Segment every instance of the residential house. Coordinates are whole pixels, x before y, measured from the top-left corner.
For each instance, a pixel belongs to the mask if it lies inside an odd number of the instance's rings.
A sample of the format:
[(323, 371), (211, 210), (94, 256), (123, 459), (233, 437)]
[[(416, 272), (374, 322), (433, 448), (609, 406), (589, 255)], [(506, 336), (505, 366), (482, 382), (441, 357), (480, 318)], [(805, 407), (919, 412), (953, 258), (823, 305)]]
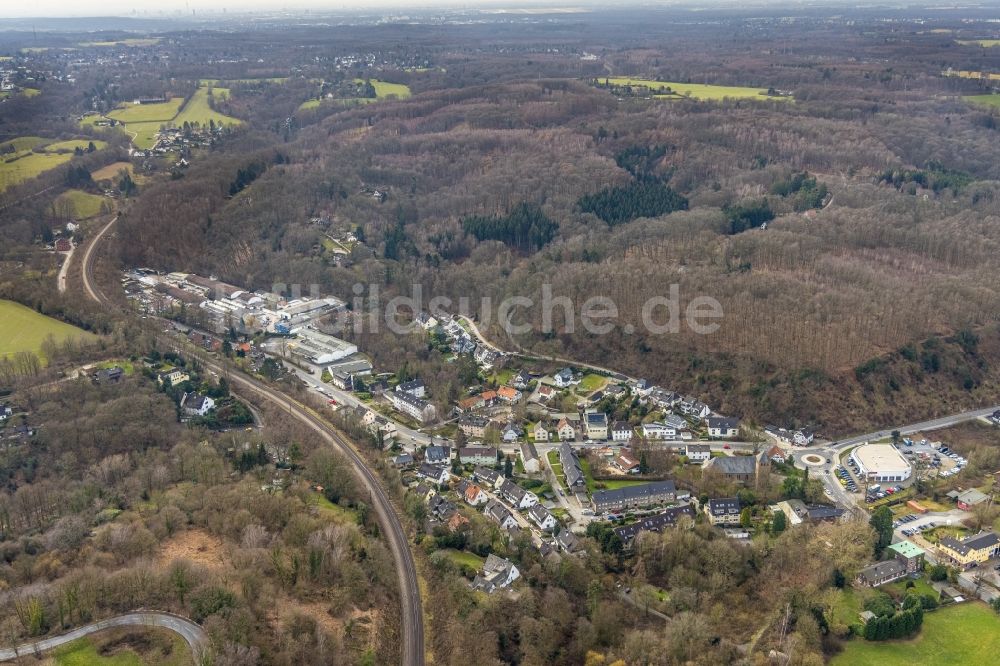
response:
[(450, 478), (450, 472), (446, 466), (432, 464), (425, 462), (419, 468), (417, 472), (418, 477), (438, 485), (446, 484)]
[(639, 533), (645, 531), (660, 532), (667, 527), (674, 527), (682, 517), (689, 517), (693, 523), (695, 516), (695, 511), (689, 503), (681, 506), (668, 508), (664, 512), (643, 518), (636, 522), (631, 524), (614, 528), (613, 530), (627, 547)]
[(439, 323), (437, 319), (432, 315), (426, 312), (421, 312), (416, 315), (415, 322), (425, 330), (429, 331), (437, 327)]
[(484, 407), (485, 403), (480, 395), (476, 395), (458, 401), (457, 406), (459, 412), (465, 413)]
[(498, 589), (509, 587), (520, 575), (516, 566), (510, 561), (491, 553), (484, 564), (482, 574), (476, 576), (472, 584), (472, 588), (489, 594)]
[(739, 419), (726, 417), (709, 417), (707, 420), (707, 428), (709, 437), (714, 438), (732, 438), (739, 436), (740, 423)]
[(773, 446), (768, 450), (766, 454), (772, 463), (779, 464), (784, 464), (786, 460), (786, 455), (783, 449), (777, 446)]
[(770, 461), (765, 452), (755, 456), (749, 455), (726, 456), (711, 458), (703, 463), (704, 470), (716, 470), (727, 480), (741, 482), (747, 484), (755, 484), (760, 480), (766, 477), (770, 467)]
[(4, 404), (0, 404), (0, 421), (4, 421), (11, 417), (13, 413), (12, 407)]
[(504, 442), (511, 443), (516, 441), (524, 437), (524, 429), (518, 424), (511, 422), (504, 427), (501, 432), (501, 437)]
[(440, 521), (445, 521), (453, 514), (457, 511), (457, 507), (443, 496), (436, 493), (428, 499), (428, 507), (431, 516)]
[(181, 403), (181, 407), (187, 415), (203, 417), (216, 406), (213, 399), (207, 396), (194, 392), (184, 393)]
[(501, 529), (508, 530), (517, 528), (518, 524), (511, 511), (497, 500), (490, 500), (486, 505), (484, 512), (485, 515), (499, 525)]
[(404, 391), (397, 390), (383, 394), (395, 409), (413, 418), (422, 423), (428, 423), (432, 421), (436, 418), (436, 411), (433, 405), (424, 400)]
[(711, 447), (707, 444), (687, 444), (685, 448), (685, 454), (689, 462), (701, 463), (710, 459), (711, 457)]
[(607, 415), (603, 412), (589, 412), (585, 415), (586, 421), (586, 427), (587, 437), (594, 440), (602, 441), (608, 439), (608, 422)]
[(692, 398), (686, 397), (680, 401), (680, 408), (683, 414), (695, 419), (703, 419), (712, 413), (710, 409), (706, 404)]
[(478, 506), (489, 501), (489, 498), (479, 485), (473, 484), (468, 484), (464, 490), (463, 498), (466, 503), (473, 506)]
[(426, 388), (424, 382), (420, 379), (415, 379), (410, 381), (400, 383), (395, 390), (398, 392), (405, 392), (417, 398), (424, 398), (426, 394)]
[(601, 513), (609, 511), (614, 512), (635, 508), (640, 508), (662, 503), (673, 502), (676, 498), (676, 486), (673, 480), (669, 480), (624, 487), (610, 490), (601, 490), (593, 492), (592, 501), (595, 512)]
[(628, 422), (622, 421), (616, 421), (611, 428), (611, 440), (617, 442), (627, 442), (632, 439), (634, 432), (634, 428)]
[(505, 479), (501, 484), (498, 490), (500, 496), (506, 501), (518, 509), (526, 509), (538, 504), (538, 497), (533, 493), (524, 489), (509, 479)]
[(485, 369), (488, 369), (494, 366), (500, 358), (500, 354), (496, 351), (484, 345), (480, 345), (475, 351), (473, 355), (476, 362)]
[(554, 529), (557, 524), (555, 516), (546, 508), (540, 504), (536, 504), (528, 509), (527, 514), (530, 519), (541, 529), (547, 531)]
[(678, 433), (676, 429), (663, 423), (658, 422), (642, 423), (642, 435), (644, 439), (653, 440), (672, 440), (677, 438)]
[(398, 455), (393, 458), (393, 464), (398, 467), (403, 467), (411, 465), (415, 462), (413, 456), (407, 452), (402, 454)]
[(822, 522), (834, 522), (838, 520), (845, 514), (846, 510), (832, 505), (814, 504), (807, 504), (798, 499), (790, 499), (777, 502), (772, 508), (772, 512), (781, 511), (786, 517), (787, 525), (794, 526), (807, 522), (813, 523)]
[(538, 401), (542, 402), (546, 402), (556, 395), (556, 391), (551, 386), (547, 385), (540, 385), (537, 390)]
[(949, 536), (941, 539), (938, 545), (938, 552), (940, 556), (965, 569), (986, 561), (1000, 554), (1000, 539), (993, 531), (985, 531), (972, 536), (963, 538), (959, 540)]
[(172, 369), (160, 372), (157, 376), (158, 385), (164, 385), (167, 381), (173, 387), (190, 380), (190, 375), (180, 368), (172, 368)]
[(532, 429), (532, 433), (533, 437), (536, 442), (545, 442), (549, 441), (549, 433), (548, 429), (543, 421), (538, 421)]
[(336, 388), (349, 392), (354, 390), (354, 375), (352, 374), (340, 371), (335, 371), (331, 373), (331, 382)]
[(524, 370), (520, 370), (511, 380), (511, 385), (518, 390), (523, 391), (527, 389), (531, 381), (531, 375)]
[(535, 446), (530, 442), (522, 442), (520, 445), (520, 453), (523, 467), (525, 472), (531, 474), (540, 472), (541, 467), (540, 460)]
[(437, 492), (433, 486), (424, 482), (419, 482), (412, 490), (413, 493), (424, 501), (426, 501), (433, 495), (437, 494)]
[(482, 467), (475, 467), (473, 474), (473, 478), (491, 488), (495, 488), (501, 481), (504, 478), (500, 472), (494, 469)]
[(424, 451), (424, 461), (431, 464), (440, 465), (446, 465), (450, 463), (451, 457), (451, 448), (448, 446), (435, 445), (426, 447)]
[(578, 537), (568, 529), (562, 529), (556, 537), (556, 542), (562, 552), (573, 553), (580, 551), (583, 547)]
[(559, 450), (559, 457), (568, 486), (571, 491), (582, 488), (586, 486), (586, 480), (583, 474), (579, 459), (577, 455), (568, 442), (563, 442)]
[(638, 474), (641, 466), (640, 462), (630, 451), (623, 449), (616, 458), (612, 461), (611, 465), (623, 472), (629, 474)]
[(479, 416), (470, 415), (461, 417), (458, 422), (459, 429), (468, 437), (481, 438), (485, 435), (486, 430), (490, 423), (489, 419)]
[(680, 416), (675, 414), (666, 414), (662, 421), (667, 426), (673, 428), (679, 433), (689, 429), (687, 420)]
[(876, 587), (899, 579), (907, 575), (906, 566), (894, 558), (886, 561), (875, 563), (859, 571), (856, 582), (861, 586), (868, 587)]
[(557, 425), (557, 430), (559, 439), (564, 442), (574, 441), (576, 437), (576, 431), (574, 427), (567, 418), (562, 418)]
[(711, 499), (706, 503), (705, 512), (711, 524), (727, 526), (738, 525), (740, 521), (741, 506), (738, 498), (723, 498), (719, 499)]
[(522, 397), (522, 392), (510, 386), (505, 386), (498, 388), (496, 392), (499, 399), (503, 401), (511, 404), (519, 402)]
[(569, 368), (564, 368), (553, 375), (553, 383), (559, 388), (566, 388), (570, 386), (574, 383), (574, 378), (573, 371)]
[(815, 434), (812, 428), (803, 428), (793, 432), (793, 444), (797, 446), (807, 446), (813, 442)]
[(124, 370), (119, 366), (113, 366), (113, 367), (101, 369), (94, 373), (94, 381), (99, 384), (118, 384), (124, 376)]
[(459, 449), (458, 456), (459, 461), (463, 464), (484, 465), (491, 465), (496, 464), (498, 457), (498, 449), (491, 447), (464, 447)]
[(925, 551), (909, 540), (891, 544), (887, 547), (887, 551), (898, 561), (903, 564), (907, 573), (916, 573), (922, 571), (926, 555)]
[(488, 390), (481, 393), (480, 396), (483, 402), (483, 407), (489, 407), (494, 405), (498, 403), (499, 397), (496, 391), (492, 390)]

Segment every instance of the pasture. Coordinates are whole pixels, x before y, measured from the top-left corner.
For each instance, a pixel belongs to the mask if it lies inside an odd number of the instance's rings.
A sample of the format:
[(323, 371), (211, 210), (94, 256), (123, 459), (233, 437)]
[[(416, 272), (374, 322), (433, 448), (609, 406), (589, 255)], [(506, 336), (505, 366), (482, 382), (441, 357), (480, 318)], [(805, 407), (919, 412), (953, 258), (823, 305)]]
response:
[(964, 96), (963, 99), (967, 102), (976, 105), (1000, 109), (1000, 94), (984, 94), (982, 95)]
[(50, 334), (58, 344), (70, 338), (95, 339), (94, 335), (71, 325), (41, 314), (21, 304), (5, 300), (0, 300), (0, 358), (23, 351), (32, 352), (42, 357), (42, 344)]
[(957, 43), (968, 46), (978, 46), (987, 48), (1000, 46), (1000, 39), (981, 39), (977, 40), (957, 40)]
[(649, 79), (630, 77), (607, 77), (598, 81), (607, 83), (612, 86), (626, 86), (647, 88), (655, 99), (677, 99), (686, 98), (701, 101), (717, 101), (725, 99), (763, 99), (787, 101), (791, 97), (779, 96), (767, 96), (767, 89), (759, 88), (656, 81)]
[(917, 637), (907, 640), (871, 642), (856, 638), (846, 644), (844, 651), (830, 661), (831, 666), (909, 666), (913, 664), (933, 664), (939, 666), (995, 663), (995, 656), (1000, 650), (1000, 617), (985, 604), (977, 602), (968, 602), (945, 607), (925, 614), (922, 629)]
[(103, 149), (107, 146), (106, 142), (98, 140), (82, 139), (75, 139), (52, 143), (45, 146), (45, 151), (50, 153), (65, 152), (74, 152), (77, 148), (86, 151), (91, 141), (97, 150)]
[(108, 113), (107, 117), (127, 123), (159, 122), (163, 123), (172, 121), (177, 115), (184, 102), (184, 97), (174, 97), (164, 103), (142, 104), (125, 103), (123, 108), (116, 109)]
[[(350, 106), (366, 104), (387, 99), (408, 99), (412, 94), (408, 85), (387, 82), (376, 79), (369, 79), (376, 92), (376, 98), (347, 98), (311, 99), (300, 105), (299, 110), (306, 110), (318, 108), (321, 104), (332, 103), (338, 103), (345, 106)], [(364, 79), (356, 78), (353, 83), (358, 84), (363, 83)]]
[(117, 180), (121, 171), (124, 170), (134, 177), (134, 168), (131, 162), (126, 162), (122, 161), (113, 163), (92, 172), (91, 177), (96, 182), (107, 180)]
[(17, 184), (36, 177), (45, 172), (68, 162), (73, 158), (73, 153), (27, 153), (20, 157), (0, 163), (0, 191)]
[[(173, 120), (173, 124), (180, 127), (185, 122), (207, 126), (212, 120), (217, 125), (239, 125), (241, 121), (218, 112), (211, 108), (209, 100), (209, 87), (199, 87)], [(229, 96), (229, 90), (224, 88), (213, 88), (213, 95), (223, 98)]]
[(79, 219), (87, 219), (98, 215), (110, 209), (110, 201), (104, 197), (79, 190), (68, 190), (57, 197), (53, 204), (53, 208), (57, 216)]

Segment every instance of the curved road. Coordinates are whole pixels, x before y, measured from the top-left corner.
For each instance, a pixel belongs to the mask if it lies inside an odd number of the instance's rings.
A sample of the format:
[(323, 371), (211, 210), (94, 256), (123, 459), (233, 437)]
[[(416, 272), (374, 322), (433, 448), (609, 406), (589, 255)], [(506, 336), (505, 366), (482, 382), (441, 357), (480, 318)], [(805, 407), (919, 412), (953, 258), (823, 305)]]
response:
[(208, 645), (208, 636), (202, 628), (187, 618), (163, 612), (150, 612), (140, 611), (117, 616), (79, 627), (67, 633), (35, 642), (20, 645), (14, 648), (0, 648), (0, 661), (9, 661), (17, 658), (47, 651), (91, 634), (111, 628), (131, 626), (164, 628), (179, 634), (187, 643), (191, 649), (195, 664), (200, 663), (203, 648)]
[[(422, 666), (425, 660), (423, 618), (417, 571), (406, 534), (389, 497), (378, 478), (373, 474), (351, 442), (335, 429), (305, 406), (257, 380), (239, 373), (228, 373), (232, 388), (260, 395), (287, 412), (319, 434), (326, 442), (341, 450), (354, 466), (355, 472), (369, 493), (373, 504), (381, 531), (385, 535), (396, 563), (401, 605), (401, 661), (404, 666)], [(111, 305), (92, 281), (92, 251), (103, 235), (117, 219), (116, 217), (103, 227), (88, 246), (83, 256), (82, 277), (84, 290), (94, 300), (105, 305)], [(225, 370), (219, 363), (199, 353), (195, 354), (205, 366), (221, 375)]]

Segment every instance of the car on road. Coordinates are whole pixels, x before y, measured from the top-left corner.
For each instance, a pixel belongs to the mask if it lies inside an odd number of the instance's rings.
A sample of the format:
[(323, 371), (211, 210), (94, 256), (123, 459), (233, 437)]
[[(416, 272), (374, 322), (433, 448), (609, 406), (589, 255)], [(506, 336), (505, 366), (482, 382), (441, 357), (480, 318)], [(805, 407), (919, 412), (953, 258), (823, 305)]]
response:
[(724, 444), (723, 447), (723, 449), (729, 450), (731, 448), (729, 444)]

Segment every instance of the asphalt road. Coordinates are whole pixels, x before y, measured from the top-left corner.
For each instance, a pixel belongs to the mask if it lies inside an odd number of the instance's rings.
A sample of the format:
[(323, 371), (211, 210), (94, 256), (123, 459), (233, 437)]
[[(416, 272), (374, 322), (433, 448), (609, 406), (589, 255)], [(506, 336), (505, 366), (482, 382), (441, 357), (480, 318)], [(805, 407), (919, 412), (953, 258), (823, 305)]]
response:
[(196, 664), (201, 663), (201, 656), (203, 648), (208, 645), (208, 638), (202, 627), (187, 619), (173, 614), (158, 612), (135, 612), (114, 617), (80, 627), (59, 636), (45, 639), (33, 643), (23, 644), (14, 648), (0, 648), (0, 661), (13, 660), (20, 656), (31, 655), (47, 651), (91, 634), (111, 628), (131, 626), (150, 627), (159, 627), (170, 630), (180, 635), (190, 647)]
[[(352, 443), (309, 409), (259, 381), (237, 372), (228, 373), (232, 389), (236, 392), (252, 392), (264, 397), (311, 428), (327, 442), (340, 450), (354, 466), (357, 475), (369, 493), (381, 531), (385, 535), (396, 564), (402, 613), (401, 622), (401, 661), (404, 666), (421, 666), (425, 662), (423, 615), (416, 567), (405, 532), (388, 495), (375, 475), (370, 471)], [(93, 249), (117, 218), (114, 218), (95, 235), (83, 256), (83, 288), (90, 298), (104, 305), (110, 304), (93, 282)], [(222, 375), (225, 371), (218, 363), (204, 354), (196, 354), (206, 367)]]

